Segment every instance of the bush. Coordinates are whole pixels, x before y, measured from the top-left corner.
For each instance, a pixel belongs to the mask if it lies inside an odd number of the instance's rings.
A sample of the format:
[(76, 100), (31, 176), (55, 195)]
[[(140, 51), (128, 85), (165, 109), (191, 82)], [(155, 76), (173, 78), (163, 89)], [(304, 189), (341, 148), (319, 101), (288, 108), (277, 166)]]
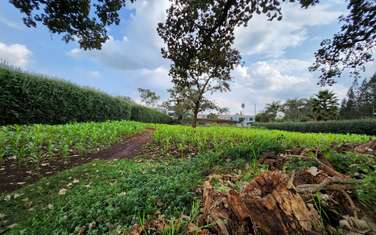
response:
[(309, 122), (291, 122), (269, 123), (256, 123), (255, 126), (257, 127), (261, 127), (269, 129), (273, 129), (291, 131), (305, 132), (322, 133), (348, 133), (357, 134), (376, 135), (376, 119), (362, 119), (360, 120), (345, 120), (331, 121)]
[(169, 117), (161, 112), (132, 103), (120, 97), (114, 97), (98, 91), (88, 88), (83, 88), (65, 81), (50, 79), (49, 78), (24, 72), (4, 66), (0, 66), (0, 125), (13, 124), (28, 124), (35, 123), (60, 124), (70, 122), (102, 121), (109, 120), (130, 120), (149, 122), (161, 122), (165, 123), (169, 121)]

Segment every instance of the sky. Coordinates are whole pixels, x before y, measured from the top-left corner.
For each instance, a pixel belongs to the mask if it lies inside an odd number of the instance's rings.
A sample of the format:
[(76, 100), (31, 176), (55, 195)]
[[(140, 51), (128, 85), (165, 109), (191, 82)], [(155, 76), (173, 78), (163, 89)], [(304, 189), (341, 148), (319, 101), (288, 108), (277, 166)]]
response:
[[(45, 74), (57, 79), (64, 79), (79, 85), (95, 88), (112, 95), (128, 96), (139, 102), (137, 88), (148, 88), (158, 93), (163, 101), (168, 98), (167, 88), (172, 88), (171, 79), (168, 75), (169, 61), (162, 58), (160, 51), (163, 44), (156, 31), (157, 24), (164, 21), (169, 4), (169, 0), (138, 0), (121, 11), (121, 25), (108, 27), (110, 37), (101, 50), (83, 51), (75, 41), (67, 44), (61, 40), (61, 36), (50, 33), (42, 24), (35, 28), (28, 28), (22, 23), (22, 14), (7, 1), (0, 1), (0, 56), (0, 60), (30, 72)], [(314, 62), (314, 53), (319, 47), (321, 41), (332, 37), (339, 29), (338, 17), (346, 12), (345, 0), (328, 0), (306, 10), (293, 3), (283, 5), (283, 21), (266, 21), (263, 16), (255, 16), (246, 27), (236, 28), (235, 45), (242, 55), (242, 63), (232, 73), (231, 91), (226, 93), (217, 93), (210, 95), (218, 105), (229, 108), (232, 114), (241, 111), (241, 104), (245, 103), (245, 114), (254, 114), (255, 106), (258, 112), (262, 111), (266, 104), (276, 100), (283, 101), (293, 98), (306, 98), (323, 88), (317, 85), (319, 74), (309, 72), (308, 67)], [(344, 76), (333, 86), (328, 88), (336, 93), (339, 98), (343, 98), (353, 81), (350, 77)], [(363, 77), (370, 77), (376, 70), (375, 64), (369, 64)]]

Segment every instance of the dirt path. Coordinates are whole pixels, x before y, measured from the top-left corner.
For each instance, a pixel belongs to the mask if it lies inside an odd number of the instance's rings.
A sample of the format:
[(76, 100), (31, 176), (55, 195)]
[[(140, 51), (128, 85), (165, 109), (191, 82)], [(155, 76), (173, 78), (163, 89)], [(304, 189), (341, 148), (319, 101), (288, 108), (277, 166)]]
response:
[(20, 164), (13, 159), (7, 159), (0, 163), (0, 192), (11, 192), (25, 185), (32, 183), (45, 176), (50, 176), (64, 170), (72, 168), (76, 166), (81, 165), (94, 160), (105, 160), (128, 159), (140, 154), (144, 151), (144, 146), (150, 142), (154, 129), (147, 129), (143, 132), (126, 138), (121, 142), (110, 147), (95, 153), (81, 156), (77, 155), (71, 157), (65, 158), (60, 157), (56, 158), (47, 159), (41, 162), (37, 165), (31, 166), (33, 163), (28, 162)]

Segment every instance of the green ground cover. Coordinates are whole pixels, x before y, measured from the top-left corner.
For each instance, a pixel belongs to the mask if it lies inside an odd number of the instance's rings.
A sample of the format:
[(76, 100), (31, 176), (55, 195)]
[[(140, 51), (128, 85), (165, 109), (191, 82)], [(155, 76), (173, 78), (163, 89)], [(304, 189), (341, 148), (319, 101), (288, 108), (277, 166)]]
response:
[[(361, 166), (369, 177), (365, 177), (358, 193), (370, 204), (375, 202), (366, 195), (374, 195), (374, 178), (371, 174), (374, 168), (366, 168), (372, 161), (358, 160), (356, 155), (346, 154), (340, 155), (330, 152), (332, 143), (353, 143), (366, 142), (374, 137), (362, 135), (309, 134), (257, 129), (245, 129), (230, 127), (201, 127), (194, 129), (185, 126), (155, 125), (124, 121), (116, 122), (76, 124), (57, 126), (34, 125), (30, 126), (18, 126), (19, 130), (15, 130), (10, 127), (3, 128), (0, 133), (3, 142), (0, 147), (4, 157), (15, 155), (21, 158), (32, 156), (36, 158), (47, 155), (62, 154), (63, 146), (69, 145), (68, 149), (77, 148), (76, 144), (81, 142), (83, 150), (106, 146), (117, 141), (121, 136), (136, 133), (147, 127), (155, 128), (152, 142), (149, 147), (158, 153), (155, 157), (143, 155), (131, 160), (103, 161), (94, 161), (62, 172), (54, 176), (44, 178), (33, 184), (22, 188), (12, 193), (0, 193), (0, 228), (11, 234), (68, 234), (83, 231), (88, 234), (117, 234), (127, 231), (135, 222), (140, 224), (158, 215), (162, 215), (170, 221), (174, 221), (183, 213), (190, 217), (200, 195), (196, 191), (207, 175), (214, 172), (219, 173), (232, 172), (241, 170), (245, 180), (250, 180), (265, 168), (255, 162), (263, 152), (272, 150), (279, 151), (299, 146), (306, 147), (319, 147), (331, 154), (329, 160), (343, 171), (353, 172), (355, 163)], [(180, 231), (177, 224), (173, 222), (167, 234), (175, 234)], [(22, 155), (18, 155), (21, 143), (32, 146)], [(48, 143), (59, 147), (57, 152), (48, 152)], [(350, 164), (342, 163), (348, 159)]]

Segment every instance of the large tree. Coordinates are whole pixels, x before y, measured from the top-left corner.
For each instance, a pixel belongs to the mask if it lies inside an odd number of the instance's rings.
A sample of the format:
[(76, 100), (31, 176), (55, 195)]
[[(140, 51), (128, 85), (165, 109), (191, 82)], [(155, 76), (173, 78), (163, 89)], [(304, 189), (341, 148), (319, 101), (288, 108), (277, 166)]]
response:
[(193, 116), (192, 123), (192, 127), (196, 127), (198, 113), (213, 108), (214, 104), (205, 96), (209, 93), (213, 93), (217, 91), (225, 92), (229, 90), (229, 85), (228, 83), (231, 79), (231, 70), (240, 63), (240, 53), (231, 46), (234, 39), (233, 32), (236, 22), (234, 15), (224, 15), (226, 11), (227, 3), (217, 1), (218, 5), (212, 3), (208, 1), (199, 1), (175, 0), (167, 12), (167, 19), (165, 23), (160, 23), (158, 27), (158, 33), (164, 41), (167, 47), (161, 49), (163, 57), (171, 60), (170, 75), (174, 84), (173, 89), (180, 98), (189, 102), (187, 106), (192, 112)]

